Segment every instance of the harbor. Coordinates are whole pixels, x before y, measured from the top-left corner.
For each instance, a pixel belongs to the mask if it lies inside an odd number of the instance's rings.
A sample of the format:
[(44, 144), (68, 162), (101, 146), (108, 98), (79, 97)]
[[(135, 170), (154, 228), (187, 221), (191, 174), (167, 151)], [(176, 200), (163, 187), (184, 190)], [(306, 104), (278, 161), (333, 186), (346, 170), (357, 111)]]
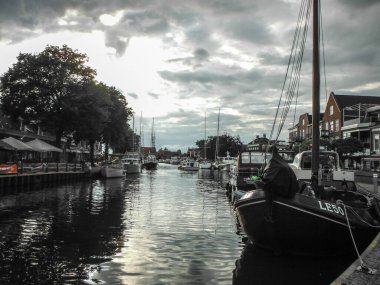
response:
[(167, 1), (70, 2), (28, 1), (0, 3), (2, 63), (0, 67), (0, 285), (36, 284), (117, 285), (258, 285), (351, 285), (380, 284), (380, 196), (379, 191), (380, 155), (380, 38), (378, 34), (380, 1), (269, 0), (265, 1)]
[(122, 178), (83, 180), (1, 196), (0, 213), (0, 229), (2, 233), (0, 243), (1, 255), (0, 268), (2, 284), (51, 284), (55, 283), (78, 284), (150, 284), (154, 283), (197, 284), (280, 284), (282, 280), (295, 284), (330, 284), (355, 260), (355, 255), (323, 258), (276, 256), (271, 252), (257, 248), (248, 243), (244, 232), (237, 222), (232, 203), (226, 195), (225, 184), (227, 180), (227, 172), (204, 170), (197, 172), (185, 172), (178, 170), (177, 165), (159, 164), (156, 170), (144, 170), (139, 174), (132, 174)]

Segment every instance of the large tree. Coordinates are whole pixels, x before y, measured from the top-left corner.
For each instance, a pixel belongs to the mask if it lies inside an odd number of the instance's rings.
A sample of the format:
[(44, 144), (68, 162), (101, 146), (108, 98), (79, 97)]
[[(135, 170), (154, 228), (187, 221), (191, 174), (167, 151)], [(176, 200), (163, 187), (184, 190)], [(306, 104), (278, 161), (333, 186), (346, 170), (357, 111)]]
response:
[(108, 120), (105, 127), (103, 131), (103, 140), (106, 146), (106, 159), (108, 155), (108, 145), (116, 152), (125, 152), (128, 146), (128, 137), (130, 132), (128, 132), (129, 127), (128, 122), (129, 119), (132, 115), (132, 109), (128, 107), (128, 105), (125, 96), (118, 90), (114, 87), (110, 87), (106, 85), (102, 83), (100, 85), (104, 88), (109, 98), (111, 103), (108, 108), (109, 115)]
[(101, 85), (94, 82), (90, 82), (84, 86), (78, 96), (73, 99), (71, 108), (71, 118), (78, 122), (74, 128), (74, 138), (76, 141), (87, 140), (90, 146), (90, 161), (93, 166), (94, 160), (94, 145), (96, 141), (100, 141), (109, 121), (110, 115), (110, 108), (112, 104), (111, 100), (104, 85)]
[(20, 117), (27, 123), (33, 120), (39, 121), (41, 125), (55, 132), (57, 145), (60, 145), (61, 137), (66, 133), (71, 133), (73, 129), (73, 123), (78, 123), (71, 120), (72, 110), (71, 110), (73, 98), (77, 96), (82, 87), (91, 82), (96, 74), (95, 70), (86, 65), (88, 61), (87, 55), (75, 51), (65, 45), (61, 47), (53, 46), (47, 46), (43, 52), (36, 54), (20, 53), (15, 64), (1, 77), (1, 85), (0, 89), (2, 93), (1, 100), (3, 112), (14, 120), (16, 120)]
[[(231, 156), (235, 156), (241, 151), (242, 147), (242, 143), (239, 136), (235, 137), (231, 136), (227, 134), (222, 134), (224, 135), (219, 136), (219, 149), (218, 156), (226, 156), (228, 151)], [(217, 136), (210, 136), (206, 141), (206, 155), (207, 159), (213, 160), (215, 157), (217, 141)], [(202, 150), (201, 154), (203, 158), (203, 152), (205, 144), (204, 145), (205, 139), (200, 140), (196, 141), (196, 145)]]

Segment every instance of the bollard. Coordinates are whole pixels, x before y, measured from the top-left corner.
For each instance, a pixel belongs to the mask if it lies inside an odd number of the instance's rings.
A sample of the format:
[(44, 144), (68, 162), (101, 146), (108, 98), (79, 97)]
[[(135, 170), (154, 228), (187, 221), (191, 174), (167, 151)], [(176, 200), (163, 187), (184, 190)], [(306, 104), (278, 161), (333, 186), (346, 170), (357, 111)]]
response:
[(374, 172), (373, 177), (374, 193), (377, 194), (378, 192), (378, 175), (379, 174), (375, 173)]

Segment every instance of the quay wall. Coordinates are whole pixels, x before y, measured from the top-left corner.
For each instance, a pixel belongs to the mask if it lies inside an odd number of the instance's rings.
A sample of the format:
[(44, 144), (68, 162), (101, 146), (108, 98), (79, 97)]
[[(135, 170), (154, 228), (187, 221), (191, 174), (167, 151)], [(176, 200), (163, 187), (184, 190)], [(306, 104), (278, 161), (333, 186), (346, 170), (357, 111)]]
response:
[(80, 171), (62, 171), (58, 172), (48, 172), (28, 173), (22, 174), (4, 175), (0, 175), (0, 195), (7, 195), (9, 191), (17, 189), (24, 190), (30, 190), (36, 187), (40, 188), (57, 185), (58, 184), (70, 182), (89, 177), (88, 172)]

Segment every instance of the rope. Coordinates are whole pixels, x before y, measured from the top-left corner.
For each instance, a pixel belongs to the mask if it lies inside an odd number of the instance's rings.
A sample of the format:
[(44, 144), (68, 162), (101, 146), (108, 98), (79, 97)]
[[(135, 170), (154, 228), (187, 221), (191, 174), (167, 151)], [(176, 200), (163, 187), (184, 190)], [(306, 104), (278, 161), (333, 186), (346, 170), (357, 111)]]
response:
[[(287, 69), (279, 102), (278, 104), (274, 121), (270, 135), (270, 140), (272, 139), (279, 112), (280, 107), (282, 107), (282, 111), (278, 125), (277, 133), (275, 139), (275, 145), (277, 142), (283, 127), (293, 99), (295, 93), (298, 99), (299, 84), (302, 65), (302, 61), (305, 48), (306, 38), (308, 30), (309, 25), (309, 21), (311, 13), (311, 0), (304, 0), (302, 1), (298, 19), (292, 47)], [(288, 83), (286, 92), (286, 96), (284, 100), (283, 99), (285, 88), (286, 83)], [(281, 105), (282, 101), (284, 101), (282, 106)], [(290, 64), (292, 65), (290, 69)]]
[(303, 0), (301, 4), (301, 6), (298, 18), (295, 32), (294, 36), (290, 55), (286, 72), (285, 78), (283, 84), (280, 99), (277, 108), (274, 120), (269, 138), (271, 140), (273, 135), (274, 129), (276, 124), (279, 111), (281, 105), (282, 99), (284, 93), (285, 87), (287, 81), (289, 70), (290, 65), (293, 59), (292, 71), (294, 68), (294, 61), (293, 57), (295, 57), (294, 52), (295, 54), (295, 50), (298, 45), (297, 43), (299, 39), (300, 31), (301, 21), (303, 17), (306, 4), (307, 1), (309, 1), (309, 5), (311, 0)]
[(355, 240), (353, 235), (352, 232), (350, 224), (347, 213), (346, 207), (342, 200), (337, 200), (335, 204), (343, 206), (345, 213), (347, 223), (348, 227), (354, 246), (356, 252), (359, 260), (362, 267), (364, 267), (364, 263), (361, 257), (357, 248)]

